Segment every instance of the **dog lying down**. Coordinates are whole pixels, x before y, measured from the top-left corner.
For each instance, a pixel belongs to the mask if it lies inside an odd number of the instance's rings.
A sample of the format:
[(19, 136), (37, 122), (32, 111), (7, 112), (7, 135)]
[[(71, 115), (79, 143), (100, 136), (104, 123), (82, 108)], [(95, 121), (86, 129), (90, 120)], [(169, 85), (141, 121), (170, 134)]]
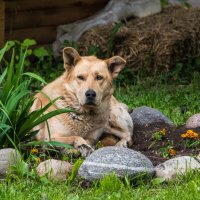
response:
[(34, 130), (40, 130), (36, 136), (36, 140), (49, 140), (49, 130), (50, 134), (51, 140), (61, 142), (72, 145), (81, 151), (87, 152), (91, 152), (93, 144), (97, 143), (104, 132), (117, 136), (121, 140), (115, 145), (122, 147), (126, 147), (131, 144), (132, 140), (133, 126), (132, 120), (128, 112), (126, 105), (117, 101), (113, 95), (114, 90), (112, 80), (117, 77), (120, 71), (124, 68), (126, 61), (119, 56), (115, 56), (105, 60), (99, 59), (93, 56), (88, 56), (82, 57), (74, 48), (68, 47), (63, 49), (63, 56), (65, 72), (62, 75), (52, 82), (46, 85), (42, 90), (42, 93), (35, 94), (35, 100), (31, 110), (32, 111), (39, 109), (49, 103), (49, 98), (52, 100), (59, 97), (59, 99), (47, 110), (50, 111), (63, 108), (74, 108), (79, 113), (72, 112), (61, 114), (48, 119), (48, 128), (46, 123), (42, 123), (34, 128)]

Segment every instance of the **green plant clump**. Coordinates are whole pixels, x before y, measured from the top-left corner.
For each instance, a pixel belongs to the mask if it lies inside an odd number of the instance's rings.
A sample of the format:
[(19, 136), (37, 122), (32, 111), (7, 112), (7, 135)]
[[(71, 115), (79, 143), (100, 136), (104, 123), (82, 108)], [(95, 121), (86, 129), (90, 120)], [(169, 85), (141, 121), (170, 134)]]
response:
[[(30, 86), (33, 78), (39, 81), (44, 84), (47, 84), (41, 77), (34, 73), (26, 72), (25, 66), (27, 61), (27, 57), (30, 52), (28, 47), (36, 43), (33, 40), (26, 39), (22, 44), (18, 45), (13, 41), (7, 42), (5, 46), (0, 51), (0, 61), (1, 65), (4, 70), (0, 78), (0, 118), (0, 149), (10, 147), (19, 148), (22, 143), (31, 139), (39, 131), (33, 131), (33, 127), (45, 121), (49, 118), (56, 115), (71, 111), (68, 109), (57, 110), (46, 114), (43, 113), (56, 101), (56, 99), (51, 102), (47, 105), (37, 111), (30, 113), (30, 108), (32, 105), (34, 100), (32, 92)], [(11, 59), (9, 63), (5, 58), (5, 55), (7, 52), (11, 54)], [(18, 54), (15, 54), (17, 50)]]

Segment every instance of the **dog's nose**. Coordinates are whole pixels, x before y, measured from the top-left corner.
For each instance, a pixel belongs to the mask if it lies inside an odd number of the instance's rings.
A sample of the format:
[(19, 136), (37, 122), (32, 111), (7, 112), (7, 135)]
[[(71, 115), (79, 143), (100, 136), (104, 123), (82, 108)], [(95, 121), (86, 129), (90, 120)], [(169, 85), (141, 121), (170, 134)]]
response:
[(96, 96), (96, 92), (94, 90), (90, 89), (86, 91), (85, 96), (88, 98), (95, 98)]

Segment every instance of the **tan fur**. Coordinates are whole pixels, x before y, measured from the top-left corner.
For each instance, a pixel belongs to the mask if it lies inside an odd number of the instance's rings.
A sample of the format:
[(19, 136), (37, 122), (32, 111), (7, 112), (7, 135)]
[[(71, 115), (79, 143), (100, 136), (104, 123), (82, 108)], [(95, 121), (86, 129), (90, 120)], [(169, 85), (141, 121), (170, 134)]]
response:
[[(59, 98), (48, 110), (48, 112), (62, 108), (74, 108), (79, 114), (72, 112), (58, 115), (49, 119), (48, 122), (51, 140), (58, 141), (73, 145), (77, 148), (83, 145), (92, 145), (96, 143), (101, 135), (105, 131), (114, 135), (121, 139), (116, 145), (127, 147), (127, 143), (131, 143), (131, 141), (133, 126), (131, 118), (124, 105), (116, 100), (113, 95), (113, 90), (112, 81), (118, 74), (125, 65), (125, 61), (120, 57), (116, 56), (106, 60), (99, 59), (93, 56), (83, 57), (80, 56), (77, 51), (72, 48), (65, 48), (63, 51), (63, 56), (65, 71), (61, 76), (54, 81), (50, 83), (43, 88), (41, 93), (36, 94), (34, 103), (31, 109), (33, 111), (45, 106), (52, 100), (59, 97)], [(43, 123), (33, 129), (40, 130), (36, 137), (39, 140), (49, 140), (49, 132), (47, 127), (47, 123)], [(95, 105), (86, 105), (86, 92), (91, 89), (96, 92)]]

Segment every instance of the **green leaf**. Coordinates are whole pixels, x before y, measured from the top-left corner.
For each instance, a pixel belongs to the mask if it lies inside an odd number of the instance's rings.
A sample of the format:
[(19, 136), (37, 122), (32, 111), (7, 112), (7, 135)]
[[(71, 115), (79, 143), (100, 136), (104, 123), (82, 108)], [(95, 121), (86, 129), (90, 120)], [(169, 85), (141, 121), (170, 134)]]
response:
[(8, 45), (8, 43), (5, 44), (7, 45), (3, 46), (5, 47), (1, 49), (0, 52), (0, 61), (1, 61), (7, 49)]
[(0, 128), (1, 130), (5, 129), (9, 129), (11, 127), (9, 125), (5, 124), (0, 124)]
[(17, 44), (16, 43), (15, 41), (8, 41), (7, 44), (8, 42), (7, 51), (8, 51)]
[(16, 71), (15, 75), (13, 79), (13, 84), (16, 86), (18, 86), (21, 81), (22, 81), (21, 78), (21, 74), (23, 73), (24, 69), (24, 63), (27, 56), (27, 47), (25, 50), (21, 49), (20, 52), (19, 63), (17, 63), (16, 67)]
[(45, 113), (50, 106), (53, 105), (58, 98), (55, 99), (49, 103), (44, 107), (29, 114), (26, 121), (24, 121), (24, 124), (20, 127), (19, 134), (22, 135), (23, 135), (28, 132), (33, 128), (43, 122), (50, 118), (59, 114), (70, 112), (72, 112), (75, 110), (71, 109), (63, 109), (55, 110), (42, 116), (41, 115)]
[[(52, 117), (57, 115), (73, 111), (69, 109), (58, 109), (60, 110), (55, 110), (40, 117), (36, 120), (30, 124), (26, 124), (29, 125), (24, 129), (21, 130), (27, 132), (29, 131), (36, 126)], [(23, 125), (22, 128), (24, 128)]]
[(15, 54), (14, 49), (13, 49), (10, 63), (8, 69), (7, 73), (7, 77), (4, 85), (2, 91), (3, 89), (3, 95), (4, 93), (3, 98), (4, 100), (8, 97), (9, 93), (10, 92), (12, 88), (16, 86), (13, 81), (14, 73), (14, 58)]
[(39, 130), (34, 130), (36, 131), (32, 131), (24, 134), (25, 135), (20, 135), (18, 134), (19, 137), (21, 141), (26, 141), (26, 143), (29, 139), (30, 141), (30, 138), (33, 138), (38, 134)]
[(32, 46), (37, 44), (37, 42), (33, 39), (25, 39), (21, 45), (27, 47)]
[(12, 111), (14, 111), (17, 106), (20, 102), (21, 99), (25, 96), (31, 92), (24, 90), (26, 91), (22, 91), (19, 93), (14, 95), (10, 98), (9, 99), (7, 103), (6, 108), (9, 115)]
[(34, 73), (30, 72), (25, 72), (27, 73), (23, 73), (22, 75), (26, 75), (39, 81), (45, 84), (47, 84), (47, 82), (40, 76)]
[(55, 147), (64, 147), (70, 149), (73, 147), (71, 145), (60, 142), (54, 141), (32, 141), (30, 142), (29, 142), (25, 144), (22, 144), (20, 145), (24, 147), (29, 146), (39, 146), (48, 145), (53, 147), (57, 146)]
[(1, 118), (1, 122), (4, 123), (6, 122), (6, 118), (8, 120), (11, 125), (12, 125), (12, 122), (10, 121), (10, 117), (8, 113), (7, 112), (6, 108), (5, 107), (0, 100), (0, 110), (2, 115)]
[(8, 41), (8, 43), (7, 41), (5, 45), (0, 51), (0, 61), (1, 61), (6, 51), (7, 51), (16, 44), (15, 43), (14, 41)]
[(47, 50), (43, 47), (40, 47), (35, 49), (34, 48), (33, 53), (36, 57), (41, 58), (47, 56), (49, 56), (49, 54)]
[(27, 116), (27, 120), (25, 121), (24, 122), (20, 128), (20, 132), (24, 132), (24, 130), (28, 128), (30, 125), (32, 123), (37, 119), (43, 114), (44, 114), (44, 113), (50, 106), (54, 104), (54, 102), (59, 98), (54, 99), (52, 102), (50, 99), (50, 103), (49, 103), (44, 107), (38, 110), (32, 112)]
[(70, 175), (67, 180), (68, 187), (71, 187), (72, 184), (76, 177), (77, 177), (78, 171), (80, 167), (83, 162), (83, 160), (79, 159), (78, 160), (77, 159), (75, 163), (74, 163), (72, 171)]
[(163, 178), (155, 178), (152, 180), (152, 184), (155, 185), (159, 185), (163, 183), (164, 181), (165, 183), (165, 179)]
[(60, 142), (54, 141), (49, 141), (48, 144), (52, 146), (63, 147), (70, 149), (73, 147), (71, 145)]
[(6, 68), (0, 77), (0, 86), (5, 77), (7, 73), (7, 68)]

